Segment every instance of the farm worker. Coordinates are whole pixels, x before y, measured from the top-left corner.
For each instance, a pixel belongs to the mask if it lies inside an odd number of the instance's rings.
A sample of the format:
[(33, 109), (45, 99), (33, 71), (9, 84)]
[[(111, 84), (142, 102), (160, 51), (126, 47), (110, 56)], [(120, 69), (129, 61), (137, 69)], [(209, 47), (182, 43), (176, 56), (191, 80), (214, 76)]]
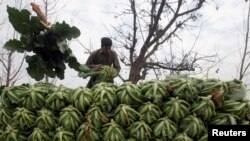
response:
[[(118, 58), (118, 57), (115, 51), (111, 49), (112, 45), (112, 41), (111, 39), (107, 37), (103, 37), (102, 39), (101, 37), (101, 48), (92, 52), (86, 62), (86, 65), (91, 68), (98, 69), (103, 65), (112, 66), (117, 70), (117, 76), (121, 68), (120, 65)], [(87, 85), (88, 88), (91, 88), (95, 84), (96, 78), (92, 76), (89, 81)], [(113, 78), (112, 78), (107, 82), (112, 83), (114, 83)]]

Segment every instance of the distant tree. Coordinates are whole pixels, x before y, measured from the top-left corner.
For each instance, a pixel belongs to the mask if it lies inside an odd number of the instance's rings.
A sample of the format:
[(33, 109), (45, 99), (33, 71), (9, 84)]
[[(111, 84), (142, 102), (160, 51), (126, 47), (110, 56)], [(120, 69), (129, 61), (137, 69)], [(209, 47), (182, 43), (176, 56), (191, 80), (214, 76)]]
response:
[(240, 80), (247, 79), (247, 78), (250, 74), (250, 56), (249, 41), (250, 37), (249, 33), (250, 29), (250, 3), (249, 1), (245, 1), (249, 3), (248, 8), (247, 17), (244, 23), (245, 23), (244, 30), (244, 45), (243, 50), (241, 54), (241, 60), (238, 72), (238, 79)]
[[(1, 49), (0, 54), (0, 65), (2, 69), (1, 70), (0, 81), (2, 82), (1, 85), (9, 86), (14, 85), (19, 79), (20, 81), (21, 76), (21, 72), (24, 62), (25, 54), (21, 56), (19, 56), (13, 52), (12, 51), (8, 51)], [(18, 59), (19, 61), (21, 57), (21, 62), (17, 63), (16, 62)], [(20, 58), (17, 58), (18, 57)]]
[[(8, 40), (8, 37), (5, 39), (1, 38), (0, 45), (0, 69), (1, 67), (0, 74), (0, 85), (10, 86), (15, 84), (15, 83), (21, 79), (22, 71), (24, 63), (25, 53), (23, 55), (19, 55), (11, 51), (6, 51), (8, 50), (3, 49), (4, 42)], [(11, 35), (10, 36), (10, 38), (17, 38), (18, 36), (18, 35), (14, 30), (10, 30), (9, 28), (8, 32), (4, 32), (5, 36), (8, 36), (7, 34)], [(14, 5), (19, 8), (19, 9), (23, 7), (23, 1), (21, 0), (19, 1), (15, 1)], [(5, 20), (4, 20), (0, 26), (4, 27), (6, 23)], [(3, 1), (0, 1), (0, 4), (3, 4)], [(11, 33), (13, 34), (8, 34)], [(4, 17), (3, 19), (5, 19)]]
[[(201, 16), (198, 11), (205, 5), (206, 1), (204, 0), (193, 0), (191, 1), (179, 0), (129, 0), (129, 4), (122, 4), (125, 6), (124, 11), (116, 16), (116, 18), (123, 17), (119, 26), (114, 28), (118, 35), (114, 38), (118, 43), (118, 45), (121, 49), (121, 62), (126, 66), (130, 67), (130, 70), (128, 79), (121, 78), (125, 81), (127, 80), (136, 83), (140, 80), (145, 78), (150, 70), (156, 71), (160, 69), (167, 70), (178, 74), (182, 71), (193, 71), (199, 67), (198, 61), (203, 60), (209, 60), (215, 56), (202, 55), (192, 50), (185, 52), (179, 52), (180, 56), (179, 59), (174, 51), (175, 46), (171, 42), (175, 39), (181, 39), (178, 34), (182, 30), (191, 28), (190, 22), (195, 21)], [(170, 50), (168, 56), (165, 54), (165, 59), (159, 59), (158, 55), (160, 51), (164, 54), (162, 50), (167, 48)]]
[(66, 4), (65, 0), (41, 0), (41, 6), (47, 19), (52, 20), (56, 20), (58, 16), (65, 6)]

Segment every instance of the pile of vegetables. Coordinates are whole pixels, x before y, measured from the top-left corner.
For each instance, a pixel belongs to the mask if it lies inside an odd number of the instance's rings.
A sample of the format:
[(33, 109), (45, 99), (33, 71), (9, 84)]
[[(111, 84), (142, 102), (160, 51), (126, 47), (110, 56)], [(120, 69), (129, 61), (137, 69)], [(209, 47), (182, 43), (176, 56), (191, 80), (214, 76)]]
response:
[(224, 81), (213, 79), (206, 79), (173, 77), (169, 77), (164, 80), (152, 80), (137, 84), (126, 82), (120, 85), (108, 83), (100, 83), (89, 89), (83, 86), (74, 89), (68, 88), (62, 85), (57, 86), (47, 83), (38, 83), (31, 85), (25, 85), (6, 87), (1, 91), (0, 108), (0, 140), (9, 141), (81, 141), (96, 141), (100, 140), (121, 141), (143, 141), (147, 140), (164, 141), (179, 141), (183, 140), (190, 141), (194, 140), (199, 141), (206, 141), (208, 136), (207, 132), (208, 124), (219, 125), (250, 125), (250, 121), (249, 117), (250, 111), (250, 106), (246, 96), (246, 86), (238, 80)]

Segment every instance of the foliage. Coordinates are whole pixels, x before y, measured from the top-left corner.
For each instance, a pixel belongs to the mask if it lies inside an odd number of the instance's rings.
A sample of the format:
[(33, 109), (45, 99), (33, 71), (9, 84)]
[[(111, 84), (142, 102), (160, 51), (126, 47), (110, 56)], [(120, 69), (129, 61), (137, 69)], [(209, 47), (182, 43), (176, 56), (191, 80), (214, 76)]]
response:
[(76, 27), (70, 26), (64, 21), (61, 23), (57, 22), (49, 27), (45, 26), (36, 16), (32, 16), (30, 12), (26, 9), (18, 10), (14, 8), (7, 6), (7, 11), (9, 15), (9, 20), (13, 27), (20, 35), (20, 39), (11, 39), (5, 43), (4, 47), (8, 50), (12, 51), (16, 51), (21, 53), (26, 52), (31, 52), (32, 55), (26, 55), (26, 61), (28, 64), (27, 71), (29, 75), (33, 78), (38, 81), (42, 79), (46, 75), (53, 78), (57, 76), (58, 78), (63, 79), (64, 77), (64, 72), (66, 68), (65, 63), (68, 63), (69, 67), (70, 67), (78, 71), (79, 65), (80, 65), (68, 45), (68, 41), (69, 41), (80, 36), (80, 30)]
[(247, 92), (247, 88), (245, 84), (242, 84), (244, 83), (240, 80), (235, 79), (227, 82), (226, 82), (228, 86), (228, 95), (227, 95), (229, 99), (238, 100), (242, 100), (246, 98)]
[(97, 81), (95, 82), (96, 84), (100, 82), (105, 82), (110, 80), (116, 76), (117, 76), (117, 72), (115, 68), (113, 67), (108, 66), (104, 65), (100, 67), (102, 68), (96, 69), (92, 69), (85, 65), (80, 65), (79, 70), (80, 70), (78, 76), (84, 78), (84, 79), (90, 76), (91, 76), (95, 77)]

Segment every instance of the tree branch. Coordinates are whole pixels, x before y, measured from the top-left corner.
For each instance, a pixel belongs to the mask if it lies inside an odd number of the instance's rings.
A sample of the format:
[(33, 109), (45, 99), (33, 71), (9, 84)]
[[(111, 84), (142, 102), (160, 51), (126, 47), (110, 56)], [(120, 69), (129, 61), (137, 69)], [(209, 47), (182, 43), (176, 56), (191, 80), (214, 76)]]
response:
[(168, 65), (163, 63), (157, 62), (158, 63), (152, 62), (147, 62), (146, 65), (147, 63), (147, 67), (152, 68), (159, 69), (163, 69), (175, 71), (193, 71), (195, 70), (193, 66), (184, 65), (175, 67), (170, 66), (166, 66)]
[(242, 80), (245, 74), (246, 70), (246, 68), (244, 71), (245, 60), (246, 62), (247, 51), (248, 45), (249, 31), (250, 17), (250, 2), (249, 5), (247, 20), (247, 24), (245, 38), (245, 44), (244, 49), (243, 56), (241, 61), (240, 70), (239, 80)]
[(147, 75), (148, 70), (149, 69), (145, 66), (143, 70), (142, 71), (142, 75), (140, 77), (141, 79), (145, 79)]
[(6, 70), (7, 70), (7, 67), (4, 61), (2, 61), (4, 60), (0, 58), (0, 61)]
[(244, 76), (246, 76), (246, 72), (247, 72), (250, 66), (250, 61), (245, 68), (243, 72)]
[(128, 80), (125, 80), (119, 73), (118, 76), (123, 82), (126, 82)]
[(186, 11), (178, 14), (178, 16), (181, 16), (186, 15), (195, 11), (196, 11), (201, 8), (201, 7), (206, 0), (199, 0), (199, 1), (196, 7), (192, 9)]
[(150, 43), (150, 41), (154, 34), (154, 32), (158, 25), (158, 23), (160, 19), (160, 17), (162, 13), (164, 7), (166, 3), (166, 0), (162, 0), (157, 13), (155, 17), (154, 15), (155, 18), (150, 19), (154, 21), (152, 21), (150, 22), (154, 24), (152, 25), (150, 25), (148, 35), (141, 49), (139, 56), (139, 58), (143, 58), (145, 55), (148, 49), (152, 43)]
[(26, 53), (27, 52), (25, 52), (22, 60), (19, 67), (15, 73), (9, 80), (12, 81), (16, 76), (17, 78), (17, 76), (19, 73), (23, 65), (25, 59)]
[(92, 51), (88, 48), (83, 45), (84, 44), (80, 42), (79, 39), (76, 39), (77, 42), (86, 50), (88, 54), (91, 54)]
[(137, 19), (137, 15), (135, 3), (135, 0), (130, 0), (132, 13), (133, 13), (133, 35), (132, 44), (130, 48), (130, 62), (131, 64), (134, 60), (133, 56), (134, 54), (135, 48), (137, 41), (136, 37), (137, 33), (136, 35), (137, 31), (137, 21), (136, 23)]
[(169, 40), (172, 36), (172, 35), (176, 34), (175, 33), (178, 29), (179, 28), (189, 19), (187, 19), (185, 20), (177, 25), (176, 25), (175, 29), (168, 34), (169, 35), (165, 37), (162, 41), (158, 42), (156, 42), (156, 43), (151, 51), (148, 53), (147, 54), (145, 57), (145, 59), (147, 59), (158, 49), (159, 45), (163, 44), (165, 41)]

